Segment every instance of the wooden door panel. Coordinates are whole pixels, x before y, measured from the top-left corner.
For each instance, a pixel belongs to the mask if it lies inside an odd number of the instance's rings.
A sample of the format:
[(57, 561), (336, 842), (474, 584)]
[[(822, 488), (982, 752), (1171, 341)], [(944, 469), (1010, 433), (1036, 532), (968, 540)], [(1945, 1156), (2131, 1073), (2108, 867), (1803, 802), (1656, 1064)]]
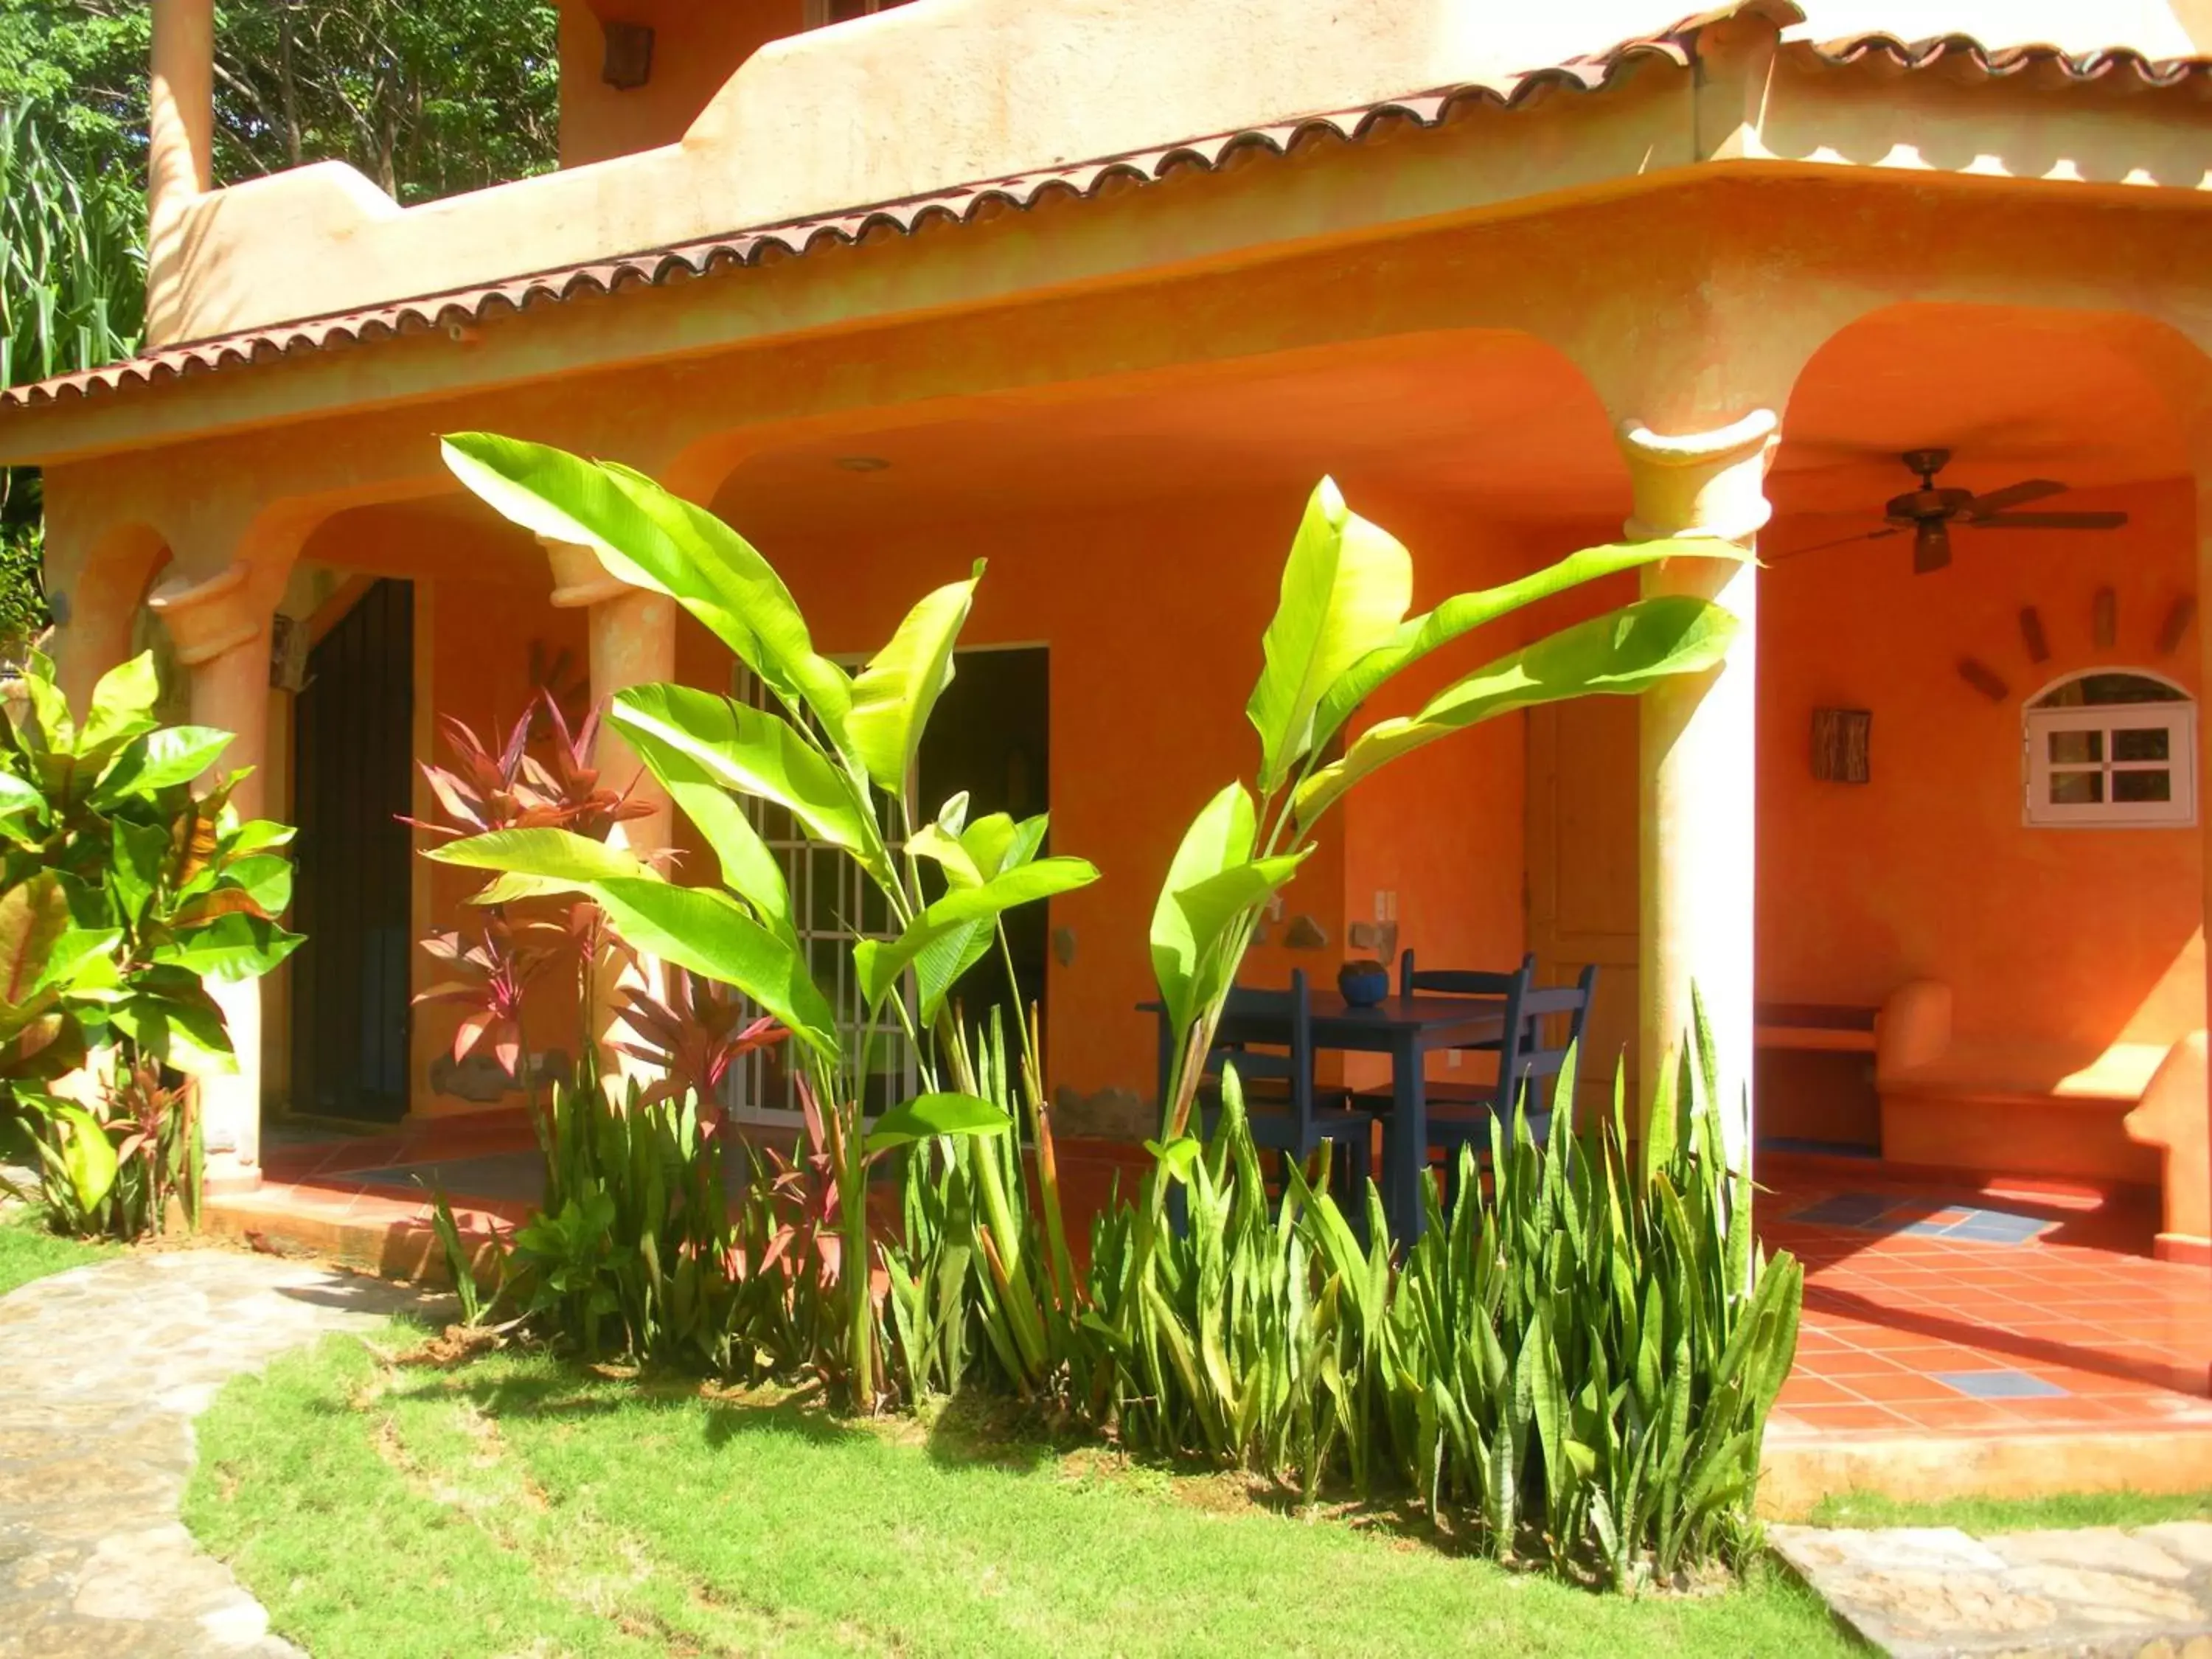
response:
[(414, 598), (410, 583), (378, 580), (313, 648), (295, 712), (295, 919), (305, 941), (293, 958), (291, 1100), (295, 1111), (346, 1118), (397, 1119), (408, 1104), (410, 848), (409, 831), (397, 818), (410, 808)]
[(1609, 1105), (1615, 1060), (1625, 1061), (1631, 1101), (1638, 1097), (1636, 1059), (1639, 905), (1637, 817), (1638, 717), (1634, 698), (1593, 697), (1531, 710), (1528, 727), (1527, 849), (1530, 939), (1542, 983), (1568, 983), (1589, 964), (1598, 965), (1598, 991), (1586, 1029), (1578, 1102), (1583, 1112)]

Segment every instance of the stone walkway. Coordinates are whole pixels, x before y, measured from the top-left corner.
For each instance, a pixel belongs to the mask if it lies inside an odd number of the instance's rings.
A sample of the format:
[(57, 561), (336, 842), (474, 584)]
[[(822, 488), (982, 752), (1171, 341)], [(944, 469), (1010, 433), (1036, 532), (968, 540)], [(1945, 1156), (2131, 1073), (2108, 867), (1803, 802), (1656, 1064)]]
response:
[(1769, 1528), (1769, 1540), (1861, 1636), (1896, 1659), (1948, 1659), (1951, 1656), (2005, 1656), (2005, 1659), (2212, 1659), (2212, 1522), (2176, 1522), (2126, 1530), (2112, 1528), (2017, 1533), (1977, 1540), (1955, 1528), (1833, 1529), (1779, 1526)]
[(178, 1517), (193, 1455), (192, 1418), (207, 1407), (225, 1382), (326, 1332), (365, 1327), (422, 1300), (414, 1291), (307, 1264), (219, 1249), (186, 1249), (129, 1255), (40, 1279), (0, 1299), (0, 1659), (195, 1659), (204, 1654), (295, 1655), (297, 1650), (268, 1633), (266, 1613), (222, 1565), (198, 1550)]

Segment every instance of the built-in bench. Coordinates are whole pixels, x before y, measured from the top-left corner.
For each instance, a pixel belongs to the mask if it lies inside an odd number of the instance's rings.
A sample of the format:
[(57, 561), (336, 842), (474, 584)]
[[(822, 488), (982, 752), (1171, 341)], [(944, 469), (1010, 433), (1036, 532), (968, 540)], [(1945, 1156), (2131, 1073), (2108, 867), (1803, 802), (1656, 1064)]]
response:
[(2160, 1255), (2212, 1261), (2212, 1149), (2209, 1149), (2205, 1036), (2201, 1031), (2174, 1043), (2118, 1042), (2100, 1049), (2027, 1040), (1954, 1036), (1950, 988), (1925, 980), (1905, 985), (1887, 1000), (1875, 1024), (1874, 1047), (1883, 1158), (1889, 1163), (2005, 1175), (2069, 1177), (2108, 1186), (2156, 1187), (2161, 1193)]
[(1774, 1149), (1872, 1156), (1879, 1152), (1880, 1114), (1874, 1075), (1877, 1010), (1872, 1006), (1763, 1001), (1754, 1006), (1754, 1065), (1760, 1117), (1759, 1144)]

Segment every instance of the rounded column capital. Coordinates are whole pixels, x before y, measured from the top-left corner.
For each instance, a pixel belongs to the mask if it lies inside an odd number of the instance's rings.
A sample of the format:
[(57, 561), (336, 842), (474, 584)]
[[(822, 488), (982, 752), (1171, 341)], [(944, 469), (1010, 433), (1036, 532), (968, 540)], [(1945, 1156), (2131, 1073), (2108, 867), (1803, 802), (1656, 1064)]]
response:
[(550, 600), (556, 608), (581, 610), (640, 591), (608, 571), (591, 546), (542, 536), (538, 538), (547, 555), (555, 586)]
[(249, 583), (251, 568), (243, 562), (234, 562), (216, 576), (198, 580), (183, 572), (155, 586), (146, 602), (168, 630), (180, 664), (196, 667), (262, 636), (267, 623), (267, 610), (255, 603)]
[(1633, 416), (1619, 423), (1615, 437), (1631, 470), (1634, 511), (1623, 527), (1629, 540), (1707, 538), (1744, 543), (1768, 521), (1772, 511), (1762, 491), (1766, 461), (1778, 439), (1778, 418), (1771, 410), (1758, 409), (1724, 427), (1682, 434), (1660, 434)]

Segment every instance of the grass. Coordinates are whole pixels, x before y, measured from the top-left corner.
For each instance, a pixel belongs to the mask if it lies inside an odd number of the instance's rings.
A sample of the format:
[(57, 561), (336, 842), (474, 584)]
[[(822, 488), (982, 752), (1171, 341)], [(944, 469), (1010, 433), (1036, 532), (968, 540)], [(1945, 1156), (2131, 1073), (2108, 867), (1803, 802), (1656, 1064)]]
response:
[(9, 1210), (0, 1213), (0, 1296), (33, 1280), (113, 1255), (116, 1247), (109, 1243), (82, 1241), (59, 1236), (47, 1231), (41, 1215), (32, 1210)]
[(1808, 1517), (1812, 1525), (1838, 1528), (1954, 1527), (1974, 1535), (2032, 1530), (2094, 1527), (2136, 1527), (2168, 1522), (2212, 1520), (2212, 1491), (2163, 1494), (2121, 1490), (2015, 1499), (1968, 1498), (1927, 1502), (1907, 1502), (1872, 1492), (1855, 1492), (1823, 1498)]
[(200, 1462), (185, 1502), (186, 1523), (269, 1607), (276, 1629), (324, 1659), (674, 1654), (1163, 1655), (1212, 1652), (1664, 1656), (1840, 1656), (1860, 1651), (1806, 1591), (1762, 1568), (1740, 1586), (1705, 1596), (1612, 1597), (1499, 1569), (1395, 1534), (1274, 1511), (1227, 1482), (1127, 1468), (1107, 1454), (984, 1443), (954, 1423), (852, 1425), (796, 1405), (598, 1378), (537, 1356), (494, 1355), (452, 1371), (392, 1364), (381, 1347), (410, 1342), (400, 1327), (374, 1346), (337, 1337), (232, 1383), (198, 1426)]

